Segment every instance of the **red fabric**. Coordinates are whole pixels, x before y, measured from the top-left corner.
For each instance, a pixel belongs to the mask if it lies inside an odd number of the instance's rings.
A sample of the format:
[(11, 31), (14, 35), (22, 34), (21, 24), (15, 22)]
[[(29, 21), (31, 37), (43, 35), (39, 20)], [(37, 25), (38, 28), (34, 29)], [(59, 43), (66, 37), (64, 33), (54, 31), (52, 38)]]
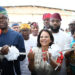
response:
[(60, 57), (59, 55), (56, 62), (61, 64), (63, 60), (64, 57), (62, 52), (58, 52), (60, 53)]
[(60, 14), (59, 13), (55, 13), (53, 14), (52, 14), (50, 18), (55, 18), (60, 20), (61, 21), (62, 20)]
[(0, 28), (0, 36), (2, 34), (2, 30)]
[(42, 50), (43, 53), (44, 51), (43, 56), (43, 60), (46, 61), (46, 54), (47, 56), (46, 52), (48, 51)]
[(43, 14), (43, 20), (47, 19), (48, 17), (50, 20), (51, 14), (50, 13), (47, 13)]

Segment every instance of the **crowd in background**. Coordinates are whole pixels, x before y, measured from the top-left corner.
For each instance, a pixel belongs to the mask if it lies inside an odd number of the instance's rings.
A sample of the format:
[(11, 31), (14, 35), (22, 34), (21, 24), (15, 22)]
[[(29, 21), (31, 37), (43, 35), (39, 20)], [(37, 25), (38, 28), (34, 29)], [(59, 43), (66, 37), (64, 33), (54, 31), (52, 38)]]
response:
[(0, 8), (0, 75), (75, 75), (75, 20), (70, 23), (69, 24), (69, 28), (65, 30), (61, 29), (61, 23), (62, 19), (60, 13), (56, 13), (50, 14), (51, 13), (46, 13), (42, 15), (43, 24), (43, 28), (39, 31), (40, 28), (39, 27), (40, 23), (39, 25), (38, 22), (32, 22), (19, 24), (18, 22), (15, 22), (9, 26), (9, 20), (7, 12), (5, 8), (1, 7)]

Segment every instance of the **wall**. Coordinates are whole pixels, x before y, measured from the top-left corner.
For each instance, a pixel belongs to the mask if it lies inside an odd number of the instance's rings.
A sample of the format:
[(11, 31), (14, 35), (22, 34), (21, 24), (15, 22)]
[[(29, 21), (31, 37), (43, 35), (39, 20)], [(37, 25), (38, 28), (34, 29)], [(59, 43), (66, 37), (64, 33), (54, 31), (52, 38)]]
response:
[(14, 7), (15, 6), (11, 7), (4, 7), (7, 9), (9, 17), (9, 21), (10, 23), (15, 22), (20, 22), (24, 23), (25, 22), (26, 23), (30, 21), (31, 22), (35, 21), (38, 22), (38, 23), (41, 29), (43, 26), (42, 15), (45, 13), (53, 13), (57, 12), (61, 14), (62, 19), (62, 23), (61, 28), (65, 29), (66, 28), (68, 27), (68, 22), (69, 24), (71, 20), (74, 19), (75, 15), (75, 12), (74, 11), (64, 10), (52, 8), (49, 8), (37, 6), (18, 6)]

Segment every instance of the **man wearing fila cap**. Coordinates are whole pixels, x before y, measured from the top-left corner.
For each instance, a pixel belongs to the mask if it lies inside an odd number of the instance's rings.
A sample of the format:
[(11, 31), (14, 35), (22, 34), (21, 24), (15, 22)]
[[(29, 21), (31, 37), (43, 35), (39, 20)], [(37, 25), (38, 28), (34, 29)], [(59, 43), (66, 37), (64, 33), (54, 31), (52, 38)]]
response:
[(44, 29), (50, 29), (50, 20), (51, 14), (50, 13), (47, 13), (43, 14), (43, 19)]
[(6, 9), (0, 6), (0, 14), (2, 14), (6, 16), (8, 16)]
[[(25, 52), (24, 40), (22, 35), (21, 34), (10, 29), (9, 30), (8, 24), (8, 20), (9, 22), (7, 12), (5, 8), (1, 7), (0, 8), (0, 32), (1, 30), (0, 35), (0, 42), (1, 52), (3, 56), (6, 54), (8, 54), (11, 47), (12, 46), (13, 46), (20, 52)], [(22, 55), (19, 55), (17, 59), (15, 60), (11, 60), (11, 61), (4, 57), (0, 64), (1, 74), (0, 75), (15, 75), (16, 72), (17, 75), (21, 75), (20, 68), (20, 61), (21, 61), (26, 57)], [(15, 51), (14, 52), (15, 54)]]
[[(66, 53), (62, 50), (70, 49), (70, 41), (71, 43), (70, 38), (68, 35), (68, 33), (67, 35), (64, 31), (60, 30), (61, 23), (62, 19), (60, 14), (58, 13), (53, 13), (50, 18), (50, 24), (51, 30), (53, 34), (54, 38), (54, 43), (58, 45), (59, 47), (60, 45), (61, 50), (60, 50), (63, 54)], [(60, 75), (66, 75), (62, 73), (65, 73), (65, 69), (66, 69), (64, 64), (61, 65), (64, 67), (61, 68), (62, 70)]]
[[(0, 62), (5, 57), (3, 55), (8, 54), (8, 51), (10, 51), (7, 49), (8, 47), (6, 46), (6, 49), (4, 49), (5, 46), (3, 47), (3, 49), (0, 47)], [(3, 7), (0, 7), (0, 16), (4, 17), (4, 16), (2, 16), (2, 14), (5, 15), (5, 18), (6, 18), (6, 16), (8, 16), (6, 10)], [(0, 36), (2, 34), (2, 30), (0, 29)], [(2, 55), (2, 54), (4, 54)], [(1, 21), (1, 20), (0, 20)]]
[[(51, 30), (53, 34), (55, 41), (54, 39), (54, 43), (58, 44), (61, 48), (61, 50), (64, 50), (66, 46), (68, 47), (70, 43), (69, 39), (70, 39), (68, 35), (64, 32), (61, 30), (60, 31), (61, 24), (62, 18), (61, 20), (61, 15), (59, 13), (55, 13), (51, 15), (50, 20), (50, 24)], [(58, 41), (59, 40), (61, 41)]]

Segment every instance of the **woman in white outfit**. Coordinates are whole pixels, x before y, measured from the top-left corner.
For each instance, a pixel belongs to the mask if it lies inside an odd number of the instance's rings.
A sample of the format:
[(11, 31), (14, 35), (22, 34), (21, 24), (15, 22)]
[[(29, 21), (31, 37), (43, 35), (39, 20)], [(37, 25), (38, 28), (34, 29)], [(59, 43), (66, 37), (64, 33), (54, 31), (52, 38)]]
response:
[[(33, 47), (32, 50), (33, 51), (30, 51), (28, 55), (29, 61), (29, 70), (30, 70), (32, 74), (30, 75), (54, 75), (53, 71), (54, 72), (56, 73), (54, 74), (56, 75), (56, 74), (58, 71), (60, 67), (60, 66), (61, 65), (56, 62), (58, 55), (60, 49), (57, 45), (53, 44), (54, 40), (52, 33), (48, 30), (44, 29), (42, 30), (41, 30), (38, 36), (37, 43), (37, 47)], [(57, 68), (56, 72), (55, 69), (59, 64), (58, 70)]]

